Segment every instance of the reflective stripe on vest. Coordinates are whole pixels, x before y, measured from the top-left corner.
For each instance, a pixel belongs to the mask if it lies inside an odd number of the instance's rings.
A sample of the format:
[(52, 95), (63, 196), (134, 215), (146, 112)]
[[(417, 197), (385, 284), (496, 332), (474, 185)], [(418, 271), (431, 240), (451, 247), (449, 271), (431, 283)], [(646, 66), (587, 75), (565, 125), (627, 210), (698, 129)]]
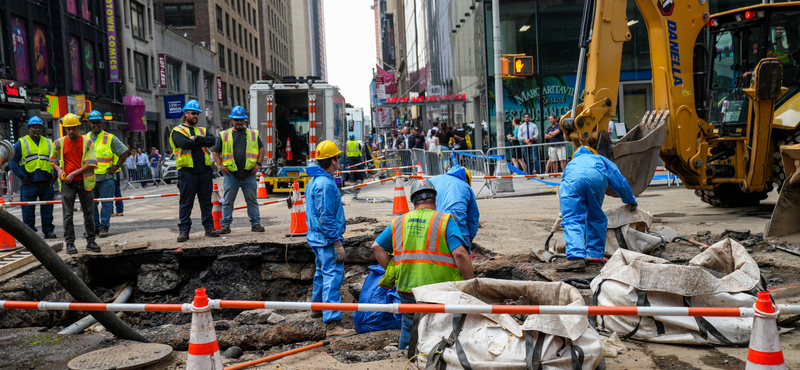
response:
[[(27, 135), (21, 139), (22, 149), (20, 165), (25, 167), (26, 172), (31, 174), (37, 170), (48, 172), (52, 172), (52, 166), (50, 161), (50, 157), (52, 149), (52, 141), (43, 136), (40, 136), (39, 145), (35, 144), (30, 136)], [(42, 140), (46, 142), (46, 147), (43, 145)], [(41, 153), (44, 148), (47, 153)], [(34, 148), (30, 149), (32, 145)]]
[[(173, 133), (177, 131), (187, 137), (191, 137), (190, 128), (182, 124), (175, 127), (170, 133), (169, 140), (170, 145), (176, 157), (176, 166), (178, 170), (185, 168), (193, 168), (192, 151), (188, 150), (185, 151), (176, 146), (172, 137)], [(204, 153), (205, 161), (205, 166), (211, 166), (211, 155), (210, 151), (207, 147), (203, 147), (202, 149)], [(206, 130), (202, 127), (195, 127), (197, 134), (196, 136), (206, 136)]]
[(359, 145), (357, 141), (348, 141), (347, 146), (347, 157), (360, 157), (362, 154), (360, 150)]
[[(115, 136), (113, 134), (102, 131), (101, 132), (94, 141), (95, 156), (96, 156), (98, 166), (94, 173), (99, 174), (106, 174), (111, 166), (118, 163), (119, 157), (114, 154), (111, 148), (111, 144)], [(92, 141), (91, 132), (85, 135), (84, 137)]]
[[(220, 133), (222, 144), (222, 149), (220, 155), (224, 165), (228, 170), (234, 172), (239, 170), (234, 160), (233, 147), (233, 136), (232, 138), (233, 129), (231, 128)], [(258, 131), (247, 128), (246, 131), (246, 137), (245, 170), (252, 170), (258, 161), (258, 157), (259, 151), (257, 138), (258, 136)]]

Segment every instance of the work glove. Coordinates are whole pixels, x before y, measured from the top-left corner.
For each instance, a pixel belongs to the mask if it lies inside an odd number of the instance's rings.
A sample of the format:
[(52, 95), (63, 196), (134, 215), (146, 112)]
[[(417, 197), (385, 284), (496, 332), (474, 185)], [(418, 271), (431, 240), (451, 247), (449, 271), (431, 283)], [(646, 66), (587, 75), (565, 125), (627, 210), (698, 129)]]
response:
[(632, 212), (636, 210), (638, 206), (638, 203), (636, 201), (632, 201), (634, 202), (628, 204), (629, 210), (630, 211)]
[(340, 243), (336, 243), (338, 244), (334, 244), (335, 252), (336, 250), (336, 255), (335, 262), (338, 264), (343, 264), (345, 260), (345, 251), (342, 244)]

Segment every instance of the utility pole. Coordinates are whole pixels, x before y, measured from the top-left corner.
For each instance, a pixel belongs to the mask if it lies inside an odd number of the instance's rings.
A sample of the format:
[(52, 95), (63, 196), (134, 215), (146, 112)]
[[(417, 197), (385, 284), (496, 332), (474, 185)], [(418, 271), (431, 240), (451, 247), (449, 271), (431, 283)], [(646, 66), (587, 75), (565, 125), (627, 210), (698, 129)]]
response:
[[(493, 47), (494, 51), (495, 102), (496, 104), (496, 133), (497, 147), (503, 147), (505, 142), (504, 114), (503, 103), (503, 93), (502, 56), (500, 29), (500, 17), (499, 0), (492, 0)], [(499, 180), (492, 180), (492, 188), (493, 192), (514, 192), (512, 179), (501, 179)], [(505, 159), (498, 159), (495, 171), (495, 175), (500, 176), (511, 175)], [(498, 155), (506, 154), (498, 152)]]

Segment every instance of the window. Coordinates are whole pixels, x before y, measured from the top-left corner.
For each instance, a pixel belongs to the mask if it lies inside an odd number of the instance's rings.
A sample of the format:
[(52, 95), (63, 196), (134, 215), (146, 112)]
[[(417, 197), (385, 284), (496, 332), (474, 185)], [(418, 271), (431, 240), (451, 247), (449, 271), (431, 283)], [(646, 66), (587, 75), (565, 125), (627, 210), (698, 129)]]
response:
[(244, 58), (242, 55), (240, 58), (240, 60), (241, 76), (243, 79), (245, 76), (245, 70), (246, 72)]
[(234, 57), (233, 61), (234, 65), (234, 72), (235, 76), (239, 77), (239, 58), (237, 53), (233, 53)]
[(205, 99), (209, 101), (213, 101), (213, 95), (212, 91), (216, 91), (212, 87), (214, 81), (214, 77), (213, 76), (205, 75), (204, 78), (204, 93)]
[[(230, 100), (233, 100), (234, 96), (234, 87), (233, 85), (229, 85), (229, 90), (230, 94), (229, 96)], [(233, 102), (230, 102), (227, 100), (226, 99), (226, 103), (230, 105)]]
[(225, 20), (226, 34), (229, 38), (230, 36), (230, 25), (229, 21), (230, 21), (229, 15), (226, 11), (225, 16)]
[(254, 8), (252, 11), (252, 17), (253, 21), (252, 22), (254, 27), (258, 30), (257, 21), (256, 11)]
[(199, 72), (196, 70), (187, 69), (187, 82), (188, 92), (191, 96), (198, 97), (199, 95), (198, 84), (198, 80)]
[(177, 63), (167, 62), (167, 90), (175, 92), (180, 92), (180, 73), (181, 65)]
[(219, 44), (218, 45), (219, 61), (220, 69), (226, 70), (225, 69), (225, 47)]
[(216, 8), (217, 28), (219, 32), (224, 32), (223, 26), (223, 22), (222, 11), (221, 7), (217, 5)]
[(237, 86), (236, 89), (236, 98), (237, 104), (240, 104), (241, 100), (240, 90)]
[(222, 85), (222, 99), (223, 105), (227, 105), (228, 92), (227, 83), (223, 82), (222, 81), (221, 87)]
[(135, 84), (137, 89), (148, 89), (147, 62), (147, 57), (142, 54), (134, 52), (135, 78)]
[(237, 0), (237, 11), (241, 16), (241, 11), (242, 9), (241, 4), (241, 0)]
[(232, 20), (233, 27), (233, 42), (236, 43), (237, 43), (237, 34), (236, 21), (234, 20)]
[(251, 4), (247, 3), (245, 17), (250, 25), (251, 21), (252, 23), (252, 19), (250, 17), (250, 5)]
[(164, 20), (167, 26), (178, 27), (195, 27), (194, 4), (177, 4), (175, 5), (164, 5)]
[(251, 33), (249, 36), (249, 40), (251, 53), (253, 53), (253, 37)]
[(248, 61), (245, 63), (246, 81), (250, 81), (250, 74), (249, 61)]
[(246, 40), (242, 37), (243, 35), (242, 29), (242, 25), (240, 23), (238, 27), (239, 33), (239, 38), (241, 43), (246, 43)]
[(132, 32), (133, 36), (140, 38), (144, 38), (145, 36), (144, 10), (144, 6), (134, 1), (131, 1), (131, 10)]
[(229, 49), (227, 50), (228, 54), (228, 60), (229, 64), (228, 69), (229, 73), (232, 73), (233, 71), (233, 65), (235, 61), (232, 58), (231, 49)]
[(246, 52), (247, 51), (248, 51), (247, 33), (247, 32), (245, 29), (244, 35), (245, 37), (241, 39), (243, 46)]
[(260, 75), (260, 71), (259, 67), (256, 67), (256, 79), (260, 79), (261, 78)]
[(255, 55), (258, 59), (258, 52), (259, 48), (258, 43), (258, 39), (256, 38), (254, 38), (254, 42), (255, 46), (256, 46), (254, 50), (255, 50)]

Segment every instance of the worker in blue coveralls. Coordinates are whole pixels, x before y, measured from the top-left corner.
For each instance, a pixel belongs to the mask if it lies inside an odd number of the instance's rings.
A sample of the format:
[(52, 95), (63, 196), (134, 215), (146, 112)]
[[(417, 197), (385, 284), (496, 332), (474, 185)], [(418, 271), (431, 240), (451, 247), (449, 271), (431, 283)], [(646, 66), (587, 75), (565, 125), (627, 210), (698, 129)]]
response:
[(598, 155), (594, 149), (582, 145), (576, 152), (564, 171), (559, 193), (563, 232), (566, 245), (567, 262), (560, 264), (555, 268), (559, 271), (576, 271), (586, 269), (586, 257), (604, 258), (607, 227), (607, 218), (602, 209), (605, 191), (610, 186), (632, 212), (638, 205), (627, 181), (622, 175), (616, 165), (605, 157)]
[[(313, 281), (312, 302), (341, 303), (341, 295), (340, 291), (344, 276), (345, 251), (343, 247), (343, 237), (346, 227), (346, 221), (341, 199), (341, 194), (333, 177), (334, 173), (340, 169), (340, 158), (341, 152), (333, 142), (326, 140), (318, 145), (316, 155), (317, 163), (312, 163), (307, 166), (306, 173), (311, 177), (305, 189), (306, 201), (307, 241), (315, 255), (316, 270)], [(346, 329), (341, 325), (342, 320), (341, 311), (312, 311), (311, 318), (322, 317), (327, 326), (326, 337), (345, 335), (355, 333), (354, 329)]]
[(467, 169), (459, 165), (455, 165), (445, 174), (435, 176), (429, 180), (437, 190), (436, 202), (438, 211), (448, 213), (454, 216), (465, 239), (469, 244), (465, 246), (468, 250), (478, 231), (480, 214), (473, 189), (471, 187), (471, 175)]

